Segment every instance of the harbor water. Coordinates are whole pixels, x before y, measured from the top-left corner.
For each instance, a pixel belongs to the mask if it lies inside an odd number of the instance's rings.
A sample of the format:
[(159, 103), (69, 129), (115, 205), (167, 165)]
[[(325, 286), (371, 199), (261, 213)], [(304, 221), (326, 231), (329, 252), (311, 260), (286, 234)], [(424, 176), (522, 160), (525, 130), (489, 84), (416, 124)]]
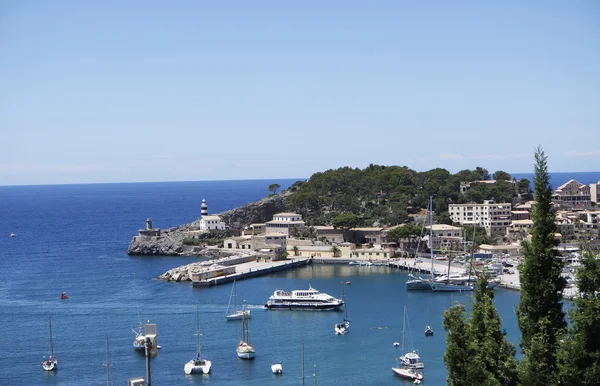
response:
[[(252, 312), (250, 335), (257, 353), (253, 361), (238, 360), (235, 350), (241, 334), (241, 323), (224, 319), (232, 285), (194, 289), (190, 283), (164, 283), (154, 279), (171, 268), (199, 260), (193, 257), (131, 257), (126, 254), (128, 243), (147, 218), (152, 218), (155, 227), (166, 228), (193, 221), (199, 216), (201, 199), (206, 197), (210, 214), (233, 208), (265, 196), (270, 183), (287, 186), (296, 180), (241, 181), (0, 187), (0, 310), (0, 385), (59, 385), (106, 384), (106, 340), (108, 336), (113, 385), (125, 385), (129, 378), (146, 375), (144, 356), (132, 350), (133, 330), (140, 320), (157, 323), (159, 344), (163, 347), (152, 361), (152, 380), (154, 385), (298, 385), (302, 383), (301, 342), (304, 346), (305, 384), (316, 381), (322, 385), (370, 385), (411, 384), (394, 376), (391, 370), (396, 353), (393, 342), (401, 342), (403, 306), (407, 306), (410, 328), (405, 336), (405, 347), (415, 346), (425, 364), (423, 385), (443, 385), (447, 376), (442, 356), (446, 347), (441, 314), (454, 302), (470, 302), (470, 295), (405, 291), (406, 272), (385, 267), (363, 267), (344, 265), (314, 265), (237, 282), (238, 300), (245, 299)], [(346, 292), (351, 329), (347, 335), (334, 336), (333, 325), (343, 319), (343, 312), (269, 311), (262, 307), (275, 288), (290, 290), (312, 287), (334, 296), (340, 296), (342, 283)], [(519, 334), (514, 313), (519, 292), (497, 289), (495, 301), (510, 340), (517, 343)], [(202, 354), (213, 362), (211, 375), (185, 376), (183, 365), (194, 357), (196, 349), (195, 326), (196, 304), (199, 304)], [(52, 319), (54, 352), (59, 364), (56, 372), (43, 372), (40, 361), (49, 355), (49, 315)], [(271, 374), (270, 364), (277, 361), (283, 362), (283, 376)], [(435, 336), (425, 338), (424, 329), (428, 322), (435, 329)], [(60, 300), (60, 294), (66, 291), (70, 299)]]

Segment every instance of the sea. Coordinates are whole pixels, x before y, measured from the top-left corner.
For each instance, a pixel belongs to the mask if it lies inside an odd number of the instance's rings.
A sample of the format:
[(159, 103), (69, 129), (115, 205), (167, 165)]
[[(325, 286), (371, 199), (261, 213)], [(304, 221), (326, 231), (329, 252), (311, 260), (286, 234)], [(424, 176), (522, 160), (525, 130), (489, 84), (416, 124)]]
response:
[[(0, 194), (0, 385), (126, 385), (129, 379), (146, 375), (145, 356), (133, 350), (134, 330), (140, 322), (156, 323), (161, 350), (151, 361), (151, 377), (153, 385), (379, 385), (412, 384), (395, 376), (391, 370), (399, 353), (393, 344), (404, 340), (405, 350), (416, 349), (425, 365), (423, 385), (444, 385), (446, 377), (443, 355), (446, 346), (441, 313), (456, 302), (470, 303), (470, 295), (405, 291), (406, 273), (386, 267), (361, 267), (345, 265), (314, 265), (241, 281), (236, 284), (238, 298), (244, 298), (253, 313), (249, 323), (250, 336), (257, 353), (253, 361), (237, 359), (235, 349), (242, 333), (240, 321), (226, 321), (225, 314), (231, 291), (231, 284), (209, 288), (193, 288), (190, 283), (167, 283), (156, 280), (159, 275), (172, 268), (204, 259), (195, 257), (136, 257), (126, 255), (127, 245), (148, 218), (152, 218), (154, 227), (165, 229), (198, 219), (202, 199), (206, 198), (210, 213), (217, 213), (267, 196), (269, 184), (278, 183), (283, 189), (299, 179), (22, 186), (1, 186)], [(343, 312), (319, 311), (276, 311), (263, 309), (263, 305), (275, 289), (304, 289), (310, 286), (334, 296), (340, 296), (344, 285), (351, 328), (347, 335), (334, 335), (333, 325), (343, 319)], [(495, 301), (509, 339), (517, 345), (519, 336), (514, 310), (519, 298), (517, 291), (496, 289)], [(183, 366), (196, 354), (196, 306), (199, 306), (202, 356), (213, 362), (211, 375), (184, 375)], [(561, 184), (571, 178), (587, 183), (599, 181), (600, 173), (552, 174), (552, 183)], [(49, 355), (49, 317), (52, 321), (53, 346), (59, 369), (55, 372), (44, 372), (40, 362)], [(269, 365), (282, 361), (283, 375), (272, 375)], [(435, 332), (433, 337), (424, 337), (426, 324), (431, 324)], [(70, 296), (66, 301), (59, 298), (63, 291)], [(402, 317), (405, 305), (407, 310), (406, 323)]]

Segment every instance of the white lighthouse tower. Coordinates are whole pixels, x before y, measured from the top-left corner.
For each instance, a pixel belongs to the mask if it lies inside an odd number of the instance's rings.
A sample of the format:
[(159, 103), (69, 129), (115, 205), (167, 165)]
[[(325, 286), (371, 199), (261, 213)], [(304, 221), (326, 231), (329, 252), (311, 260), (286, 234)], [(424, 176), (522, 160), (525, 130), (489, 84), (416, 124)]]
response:
[(203, 199), (201, 205), (201, 216), (207, 216), (208, 214), (208, 208), (205, 197)]

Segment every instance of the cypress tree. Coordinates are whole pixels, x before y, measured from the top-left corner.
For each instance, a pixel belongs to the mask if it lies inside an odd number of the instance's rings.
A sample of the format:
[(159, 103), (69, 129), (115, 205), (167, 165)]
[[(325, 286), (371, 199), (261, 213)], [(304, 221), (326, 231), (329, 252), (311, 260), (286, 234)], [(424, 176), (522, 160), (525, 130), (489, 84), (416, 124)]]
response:
[(517, 370), (515, 357), (516, 349), (505, 337), (505, 333), (502, 329), (500, 317), (493, 304), (493, 289), (488, 288), (489, 283), (484, 274), (478, 279), (473, 298), (470, 317), (466, 317), (464, 305), (460, 304), (452, 307), (444, 313), (444, 327), (447, 332), (446, 342), (447, 346), (444, 359), (448, 372), (447, 384), (452, 385), (466, 385), (513, 386), (517, 384)]
[(496, 384), (506, 386), (513, 386), (517, 384), (517, 363), (515, 358), (516, 350), (513, 344), (506, 339), (499, 314), (493, 304), (494, 290), (488, 287), (489, 282), (485, 274), (478, 278), (473, 297), (472, 310), (469, 322), (470, 339), (474, 342), (481, 365), (486, 372), (488, 381), (486, 384)]
[(569, 385), (598, 385), (600, 381), (600, 262), (589, 249), (584, 252), (581, 261), (581, 266), (577, 271), (577, 284), (580, 295), (573, 301), (574, 307), (568, 312), (571, 325), (568, 336), (560, 352), (560, 384)]
[(557, 244), (555, 237), (555, 216), (552, 210), (552, 193), (547, 165), (547, 157), (539, 146), (535, 152), (534, 197), (535, 202), (532, 212), (533, 223), (530, 240), (523, 240), (523, 263), (520, 268), (520, 301), (517, 308), (518, 324), (522, 334), (520, 344), (524, 357), (519, 369), (520, 383), (527, 385), (550, 385), (557, 383), (557, 352), (559, 343), (566, 330), (565, 315), (563, 311), (562, 294), (566, 284), (565, 279), (561, 277), (562, 265), (554, 248)]

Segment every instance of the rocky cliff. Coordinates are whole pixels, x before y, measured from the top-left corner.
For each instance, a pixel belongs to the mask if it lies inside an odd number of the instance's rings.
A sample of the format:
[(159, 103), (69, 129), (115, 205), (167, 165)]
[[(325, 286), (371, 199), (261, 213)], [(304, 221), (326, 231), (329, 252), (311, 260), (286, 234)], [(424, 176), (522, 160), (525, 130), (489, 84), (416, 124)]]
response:
[(220, 215), (225, 223), (228, 224), (231, 229), (243, 229), (243, 227), (253, 223), (263, 223), (272, 220), (275, 213), (288, 211), (286, 204), (287, 199), (292, 193), (288, 191), (284, 191), (282, 192), (262, 199), (258, 201), (246, 204), (238, 208), (220, 213)]

